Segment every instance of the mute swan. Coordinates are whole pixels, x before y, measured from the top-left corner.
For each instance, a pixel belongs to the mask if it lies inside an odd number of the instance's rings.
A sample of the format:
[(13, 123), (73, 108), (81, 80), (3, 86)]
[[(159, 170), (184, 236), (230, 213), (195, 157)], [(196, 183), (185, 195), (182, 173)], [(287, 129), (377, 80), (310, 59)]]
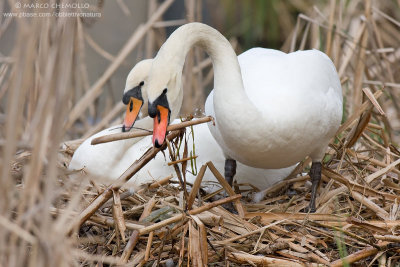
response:
[[(148, 59), (140, 62), (131, 70), (127, 78), (125, 90), (124, 91), (123, 102), (127, 105), (127, 109), (123, 125), (114, 126), (104, 130), (88, 138), (78, 147), (73, 156), (69, 165), (70, 170), (83, 170), (88, 173), (97, 176), (109, 179), (117, 179), (135, 160), (139, 159), (148, 148), (152, 147), (152, 137), (148, 136), (143, 138), (130, 139), (91, 146), (92, 139), (105, 135), (121, 132), (121, 129), (128, 130), (131, 128), (136, 119), (136, 115), (141, 113), (140, 117), (147, 116), (147, 93), (143, 86), (147, 81), (147, 75), (150, 70), (152, 60)], [(194, 141), (196, 146), (197, 166), (199, 167), (208, 161), (212, 161), (218, 170), (223, 170), (225, 159), (221, 149), (216, 142), (210, 132), (207, 125), (202, 124), (193, 126), (194, 132)], [(250, 183), (259, 188), (264, 189), (288, 176), (295, 166), (274, 170), (267, 170), (250, 167), (239, 163), (238, 166), (237, 179), (239, 183)], [(160, 152), (156, 157), (145, 166), (128, 182), (128, 186), (136, 191), (140, 185), (146, 183), (161, 179), (171, 174), (175, 174), (173, 167), (168, 165), (163, 155)], [(153, 121), (150, 117), (146, 117), (136, 121), (135, 126), (151, 130)], [(217, 181), (212, 174), (206, 174), (203, 180), (206, 184), (208, 189), (212, 189), (212, 187)], [(193, 183), (196, 177), (187, 171), (186, 177), (188, 182)], [(189, 138), (187, 147), (192, 148), (193, 140)], [(172, 116), (177, 116), (178, 111), (172, 108)], [(168, 159), (170, 154), (166, 151), (164, 156)], [(177, 101), (182, 101), (181, 95)], [(179, 122), (179, 120), (175, 120), (173, 123)]]
[(210, 130), (223, 150), (225, 157), (225, 178), (231, 185), (236, 168), (236, 161), (257, 168), (282, 168), (292, 165), (308, 156), (312, 158), (310, 174), (312, 183), (311, 198), (308, 210), (314, 213), (317, 187), (321, 177), (321, 162), (330, 139), (334, 136), (340, 124), (342, 116), (342, 91), (339, 79), (334, 65), (327, 55), (317, 50), (299, 51), (287, 54), (276, 50), (257, 48), (250, 49), (237, 57), (228, 40), (215, 29), (200, 23), (191, 23), (182, 26), (175, 31), (162, 46), (154, 59), (147, 84), (148, 104), (148, 113), (154, 120), (153, 145), (160, 146), (164, 141), (172, 103), (180, 93), (181, 74), (186, 55), (192, 46), (198, 45), (204, 49), (211, 58), (214, 70), (214, 89), (207, 102), (206, 113), (215, 115), (216, 125), (209, 124)]

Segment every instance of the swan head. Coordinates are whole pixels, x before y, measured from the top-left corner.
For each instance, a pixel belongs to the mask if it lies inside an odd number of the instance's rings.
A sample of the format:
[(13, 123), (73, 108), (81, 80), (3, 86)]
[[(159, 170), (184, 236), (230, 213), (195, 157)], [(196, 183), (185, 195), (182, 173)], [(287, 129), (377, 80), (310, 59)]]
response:
[[(160, 147), (164, 142), (166, 134), (166, 129), (171, 120), (176, 119), (182, 104), (183, 95), (182, 84), (182, 69), (175, 65), (174, 60), (163, 60), (159, 63), (157, 56), (154, 60), (158, 64), (153, 64), (150, 73), (146, 89), (148, 100), (148, 115), (154, 119), (153, 136), (153, 145), (156, 147)], [(169, 64), (164, 66), (163, 62), (168, 62)]]
[(147, 93), (143, 89), (147, 82), (153, 59), (147, 59), (141, 61), (136, 64), (128, 74), (124, 91), (122, 99), (122, 102), (127, 106), (124, 120), (122, 128), (123, 132), (130, 130), (136, 121), (137, 117), (141, 118), (147, 116)]

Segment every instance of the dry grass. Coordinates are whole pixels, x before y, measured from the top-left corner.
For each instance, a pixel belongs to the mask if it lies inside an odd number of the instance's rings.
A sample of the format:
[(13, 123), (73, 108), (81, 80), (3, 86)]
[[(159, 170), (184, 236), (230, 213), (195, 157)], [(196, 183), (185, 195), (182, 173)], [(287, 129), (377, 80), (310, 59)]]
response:
[[(65, 167), (81, 140), (70, 141), (62, 150), (60, 145), (71, 136), (87, 136), (118, 120), (123, 106), (119, 103), (106, 109), (102, 121), (92, 126), (86, 119), (88, 113), (100, 113), (96, 99), (103, 93), (105, 85), (131, 51), (143, 49), (150, 56), (163, 41), (164, 26), (201, 20), (202, 1), (186, 1), (186, 19), (169, 22), (160, 21), (161, 16), (174, 0), (167, 0), (158, 5), (155, 0), (149, 3), (149, 19), (136, 29), (125, 45), (115, 57), (104, 50), (89, 37), (81, 20), (76, 18), (13, 19), (17, 26), (13, 54), (0, 56), (0, 138), (1, 152), (0, 167), (0, 266), (100, 266), (121, 264), (127, 266), (155, 266), (172, 259), (175, 264), (197, 266), (206, 264), (214, 266), (242, 264), (250, 266), (298, 266), (324, 264), (330, 266), (368, 266), (398, 266), (400, 253), (399, 160), (400, 123), (398, 102), (400, 45), (399, 4), (393, 1), (352, 1), (332, 0), (324, 6), (310, 6), (306, 12), (300, 14), (283, 47), (283, 51), (316, 48), (327, 52), (334, 61), (341, 79), (345, 98), (345, 114), (343, 123), (326, 154), (316, 214), (306, 214), (299, 212), (308, 204), (310, 183), (307, 175), (300, 175), (309, 169), (307, 160), (288, 178), (265, 191), (266, 196), (260, 204), (251, 203), (239, 184), (230, 189), (210, 162), (200, 168), (197, 181), (188, 192), (171, 185), (169, 177), (146, 187), (134, 194), (119, 188), (120, 184), (108, 186), (91, 177), (71, 182)], [(188, 59), (184, 75), (187, 97), (185, 113), (198, 103), (204, 103), (204, 96), (199, 92), (212, 81), (211, 62), (195, 49)], [(84, 49), (85, 45), (93, 46), (100, 55), (111, 60), (108, 68), (92, 86), (87, 80)], [(214, 175), (230, 196), (214, 202), (199, 188), (203, 175)], [(140, 161), (133, 164), (130, 171), (137, 171), (157, 150), (150, 150)], [(226, 211), (220, 204), (233, 201), (239, 215)], [(0, 38), (11, 20), (1, 17)], [(174, 145), (179, 132), (171, 132), (170, 146)], [(175, 163), (178, 177), (186, 163)], [(181, 155), (171, 160), (176, 162), (188, 155)], [(124, 10), (124, 1), (118, 2)], [(239, 202), (238, 193), (244, 193)], [(124, 181), (132, 174), (127, 172)]]

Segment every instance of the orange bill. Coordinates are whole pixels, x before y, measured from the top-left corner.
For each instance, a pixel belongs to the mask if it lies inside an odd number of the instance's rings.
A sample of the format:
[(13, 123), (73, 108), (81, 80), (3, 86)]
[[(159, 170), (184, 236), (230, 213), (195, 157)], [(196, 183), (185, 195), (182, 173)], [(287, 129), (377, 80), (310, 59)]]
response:
[(158, 110), (156, 117), (154, 117), (153, 138), (153, 145), (156, 147), (161, 147), (161, 146), (164, 142), (166, 134), (166, 130), (168, 123), (169, 113), (169, 109), (159, 105), (157, 105), (157, 112)]
[(143, 102), (142, 100), (132, 97), (130, 97), (129, 104), (128, 102), (126, 113), (123, 124), (123, 131), (129, 131), (132, 127), (133, 126), (138, 115), (142, 106)]

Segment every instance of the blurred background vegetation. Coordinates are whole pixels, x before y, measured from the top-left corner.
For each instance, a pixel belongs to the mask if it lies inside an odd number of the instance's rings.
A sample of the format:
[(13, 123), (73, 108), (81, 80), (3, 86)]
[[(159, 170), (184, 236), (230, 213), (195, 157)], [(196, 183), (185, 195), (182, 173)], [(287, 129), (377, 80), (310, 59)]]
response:
[(283, 44), (296, 24), (296, 20), (299, 13), (305, 13), (309, 11), (309, 7), (315, 4), (320, 7), (325, 6), (328, 1), (290, 1), (268, 0), (247, 0), (241, 1), (223, 0), (221, 3), (223, 7), (225, 20), (223, 28), (228, 29), (227, 34), (230, 36), (236, 36), (243, 49), (246, 50), (252, 47), (266, 47), (275, 49), (279, 49)]

